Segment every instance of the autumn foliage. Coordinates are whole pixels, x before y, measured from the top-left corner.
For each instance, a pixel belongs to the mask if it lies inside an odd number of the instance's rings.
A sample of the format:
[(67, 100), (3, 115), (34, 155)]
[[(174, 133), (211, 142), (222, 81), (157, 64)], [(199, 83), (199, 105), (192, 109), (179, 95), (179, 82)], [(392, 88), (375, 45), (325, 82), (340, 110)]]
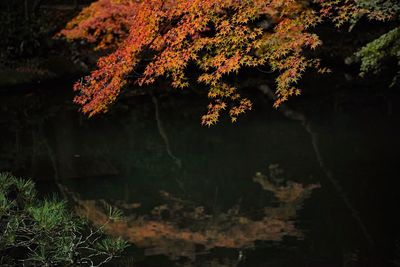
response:
[(74, 101), (82, 106), (82, 111), (90, 116), (107, 111), (109, 107), (116, 99), (132, 73), (138, 74), (134, 82), (140, 86), (152, 84), (160, 77), (167, 77), (175, 89), (188, 87), (187, 68), (190, 64), (197, 66), (199, 70), (197, 80), (207, 88), (210, 101), (207, 114), (202, 117), (202, 124), (211, 125), (218, 121), (221, 111), (227, 110), (233, 122), (242, 113), (253, 108), (250, 100), (241, 96), (236, 88), (229, 84), (226, 79), (229, 74), (236, 73), (243, 67), (254, 67), (266, 65), (278, 73), (276, 80), (276, 107), (293, 95), (299, 95), (301, 91), (295, 85), (307, 68), (315, 68), (319, 71), (324, 72), (318, 60), (306, 58), (303, 53), (305, 49), (314, 49), (321, 43), (317, 35), (309, 31), (325, 17), (335, 18), (340, 22), (350, 18), (356, 7), (358, 13), (361, 9), (348, 0), (336, 1), (317, 0), (313, 2), (301, 0), (107, 0), (98, 0), (81, 12), (61, 33), (68, 39), (83, 39), (95, 45), (96, 49), (112, 51), (98, 60), (97, 67), (91, 74), (75, 84), (74, 89), (79, 92)]

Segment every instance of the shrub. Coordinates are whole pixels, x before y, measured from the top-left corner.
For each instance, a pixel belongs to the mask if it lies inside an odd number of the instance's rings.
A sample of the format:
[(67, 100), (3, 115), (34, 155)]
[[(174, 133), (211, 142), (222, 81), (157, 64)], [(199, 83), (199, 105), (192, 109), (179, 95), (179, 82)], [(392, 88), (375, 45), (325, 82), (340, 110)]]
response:
[[(87, 221), (76, 216), (67, 209), (66, 202), (55, 197), (48, 199), (39, 200), (33, 181), (20, 179), (6, 173), (0, 173), (0, 266), (14, 266), (20, 264), (31, 266), (69, 266), (73, 265), (84, 266), (99, 266), (111, 260), (122, 252), (127, 247), (127, 243), (119, 238), (112, 238), (105, 236), (102, 232), (103, 226), (95, 229), (90, 226)], [(119, 212), (111, 208), (109, 209), (110, 220), (118, 219)]]

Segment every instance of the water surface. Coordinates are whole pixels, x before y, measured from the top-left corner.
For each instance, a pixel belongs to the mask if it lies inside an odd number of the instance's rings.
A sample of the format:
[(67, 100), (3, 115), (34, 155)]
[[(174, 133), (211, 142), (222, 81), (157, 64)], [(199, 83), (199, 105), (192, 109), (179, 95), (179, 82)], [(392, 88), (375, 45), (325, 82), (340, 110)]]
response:
[(132, 243), (126, 254), (115, 262), (115, 266), (383, 266), (395, 266), (396, 260), (400, 262), (398, 220), (398, 190), (399, 112), (385, 96), (368, 93), (346, 97), (341, 94), (305, 98), (290, 105), (288, 109), (281, 111), (270, 109), (271, 103), (258, 94), (254, 110), (234, 124), (224, 121), (212, 128), (202, 127), (199, 120), (206, 104), (202, 97), (189, 94), (142, 96), (123, 100), (107, 114), (90, 120), (78, 113), (71, 103), (72, 96), (68, 91), (72, 84), (52, 85), (34, 86), (42, 89), (33, 94), (25, 90), (5, 93), (1, 96), (0, 119), (0, 170), (35, 179), (43, 195), (55, 192), (67, 199), (73, 208), (96, 224), (105, 221), (105, 204), (123, 209), (126, 219), (108, 227), (108, 234), (122, 236)]

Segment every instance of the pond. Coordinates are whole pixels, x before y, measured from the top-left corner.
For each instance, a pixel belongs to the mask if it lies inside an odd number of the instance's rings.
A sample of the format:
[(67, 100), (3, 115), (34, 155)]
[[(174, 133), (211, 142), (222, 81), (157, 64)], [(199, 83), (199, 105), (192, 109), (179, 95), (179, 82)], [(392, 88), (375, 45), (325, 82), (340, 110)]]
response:
[(304, 98), (279, 111), (271, 108), (271, 102), (260, 95), (254, 106), (254, 110), (242, 117), (234, 125), (225, 120), (210, 128), (200, 126), (200, 117), (205, 111), (206, 99), (195, 94), (145, 95), (124, 99), (107, 114), (89, 119), (79, 114), (72, 103), (71, 84), (67, 82), (28, 86), (2, 93), (0, 111), (0, 171), (10, 171), (17, 175), (34, 179), (43, 195), (56, 193), (69, 201), (74, 210), (97, 225), (105, 221), (105, 204), (120, 208), (124, 213), (124, 220), (108, 225), (107, 232), (111, 235), (122, 236), (132, 244), (123, 256), (114, 262), (114, 266), (321, 266), (395, 266), (400, 263), (400, 252), (398, 208), (398, 153), (400, 146), (400, 112), (391, 104), (394, 97), (374, 92), (349, 94), (337, 93)]

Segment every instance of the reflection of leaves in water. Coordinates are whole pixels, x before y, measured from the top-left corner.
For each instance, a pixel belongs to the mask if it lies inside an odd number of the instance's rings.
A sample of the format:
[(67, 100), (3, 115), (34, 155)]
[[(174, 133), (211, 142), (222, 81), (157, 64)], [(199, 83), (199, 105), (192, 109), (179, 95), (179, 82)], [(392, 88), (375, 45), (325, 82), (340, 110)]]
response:
[(256, 174), (253, 178), (253, 181), (261, 185), (262, 188), (266, 191), (273, 193), (278, 203), (278, 208), (264, 207), (265, 213), (272, 217), (276, 217), (285, 220), (295, 217), (298, 209), (301, 208), (303, 201), (310, 196), (311, 192), (315, 189), (321, 186), (317, 184), (305, 185), (291, 181), (286, 180), (282, 178), (283, 170), (280, 169), (278, 164), (270, 164), (268, 170), (269, 168), (269, 175), (258, 172)]
[(319, 187), (319, 185), (313, 184), (305, 186), (302, 184), (286, 180), (281, 177), (283, 170), (279, 168), (279, 164), (270, 164), (269, 167), (269, 175), (263, 174), (258, 171), (253, 179), (253, 181), (261, 185), (264, 190), (272, 192), (279, 202), (286, 203), (292, 203), (297, 201), (301, 201), (305, 198), (308, 197), (312, 190)]
[[(165, 203), (155, 207), (148, 213), (144, 215), (135, 214), (125, 220), (111, 223), (106, 230), (111, 234), (123, 237), (138, 246), (146, 248), (145, 255), (165, 254), (173, 260), (183, 256), (194, 260), (198, 253), (207, 253), (210, 249), (218, 247), (233, 248), (253, 248), (257, 240), (274, 241), (279, 241), (286, 236), (301, 238), (302, 234), (294, 225), (297, 211), (301, 206), (303, 202), (318, 185), (304, 185), (290, 181), (286, 182), (278, 177), (281, 173), (276, 166), (268, 175), (257, 173), (253, 180), (261, 185), (263, 189), (273, 193), (277, 201), (271, 206), (264, 207), (258, 219), (251, 218), (241, 209), (240, 202), (224, 212), (213, 213), (189, 200), (177, 197), (167, 192), (160, 192)], [(86, 216), (96, 224), (101, 224), (107, 216), (105, 211), (100, 208), (99, 200), (82, 200), (76, 195), (72, 195), (75, 201), (78, 212)], [(122, 208), (130, 205), (125, 203)]]

